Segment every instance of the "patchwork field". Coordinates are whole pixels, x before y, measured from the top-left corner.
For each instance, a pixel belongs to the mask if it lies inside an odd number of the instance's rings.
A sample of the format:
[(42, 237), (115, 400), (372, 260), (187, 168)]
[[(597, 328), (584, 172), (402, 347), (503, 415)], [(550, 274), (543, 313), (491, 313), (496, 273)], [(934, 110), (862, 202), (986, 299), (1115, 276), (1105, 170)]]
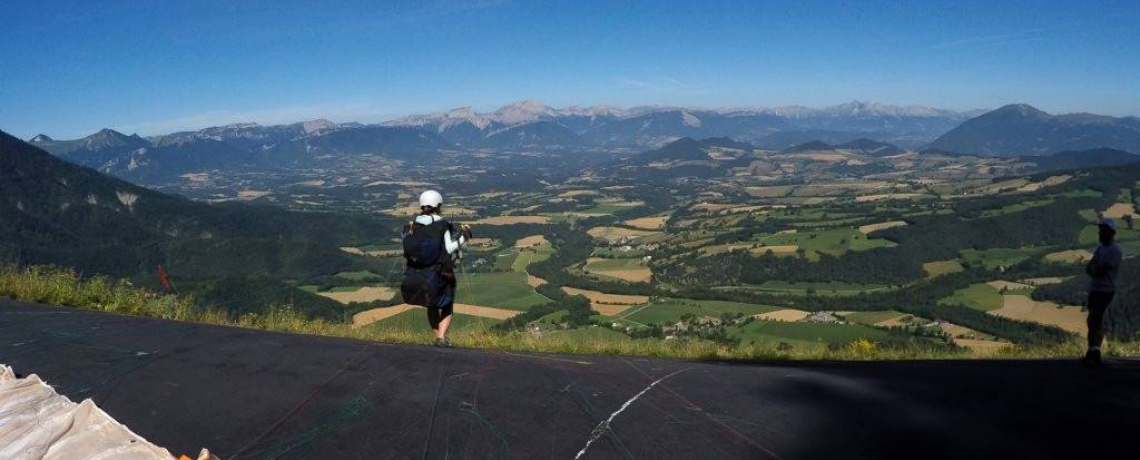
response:
[(658, 232), (625, 228), (617, 227), (594, 227), (589, 230), (588, 234), (593, 237), (613, 242), (617, 241), (624, 237), (634, 238), (660, 234)]
[(988, 269), (993, 270), (1011, 266), (1026, 260), (1041, 251), (1039, 248), (992, 248), (994, 249), (980, 250), (968, 249), (962, 250), (960, 254), (963, 261), (969, 264), (979, 264)]
[(514, 273), (475, 273), (459, 275), (459, 285), (456, 295), (456, 303), (520, 311), (526, 311), (532, 307), (550, 302), (550, 300), (535, 292), (533, 287), (529, 285), (526, 273), (512, 272)]
[(633, 282), (646, 282), (650, 280), (652, 276), (651, 269), (639, 259), (632, 258), (618, 259), (596, 258), (593, 257), (588, 259), (587, 263), (584, 267), (585, 271), (593, 274)]
[(999, 309), (1004, 305), (1004, 301), (999, 290), (985, 283), (979, 283), (956, 291), (950, 296), (940, 300), (938, 303), (945, 304), (966, 306), (983, 311), (991, 311)]
[(947, 274), (962, 272), (964, 269), (958, 260), (954, 259), (952, 260), (928, 262), (923, 264), (923, 270), (928, 278), (932, 278)]
[(886, 311), (850, 312), (837, 313), (842, 319), (848, 322), (869, 325), (881, 325), (886, 326), (895, 325), (891, 322), (910, 315), (892, 310)]
[(611, 316), (619, 314), (627, 310), (632, 306), (646, 303), (650, 299), (646, 296), (610, 294), (570, 287), (562, 287), (561, 289), (569, 295), (581, 295), (586, 297), (590, 300), (592, 308), (596, 311), (604, 315)]
[(551, 218), (547, 216), (506, 216), (486, 217), (472, 222), (472, 225), (502, 225), (525, 224), (546, 224), (550, 222)]
[(768, 246), (796, 246), (805, 250), (810, 258), (820, 253), (838, 256), (850, 251), (860, 251), (883, 247), (892, 247), (897, 244), (885, 239), (869, 238), (858, 230), (851, 228), (834, 228), (823, 230), (801, 230), (795, 233), (781, 233), (763, 237), (758, 241)]
[(1004, 295), (1003, 300), (1003, 307), (988, 312), (988, 313), (1012, 319), (1056, 326), (1069, 332), (1084, 336), (1087, 332), (1086, 313), (1081, 311), (1081, 307), (1073, 306), (1060, 306), (1051, 302), (1041, 302), (1035, 301), (1024, 295)]
[(791, 282), (779, 280), (770, 280), (758, 285), (743, 285), (718, 287), (718, 289), (731, 290), (751, 291), (795, 295), (850, 295), (884, 290), (889, 287), (880, 285), (817, 282)]
[(907, 225), (907, 223), (903, 221), (888, 221), (890, 222), (885, 222), (873, 224), (863, 225), (858, 228), (859, 231), (864, 234), (868, 234), (880, 230)]
[(633, 219), (625, 221), (625, 225), (646, 230), (659, 230), (663, 228), (668, 220), (669, 216), (656, 216), (652, 217), (645, 217)]
[(653, 302), (642, 308), (638, 308), (621, 317), (634, 322), (646, 324), (650, 323), (665, 324), (679, 321), (685, 314), (691, 314), (698, 317), (709, 316), (718, 318), (724, 313), (740, 313), (746, 315), (755, 315), (777, 311), (778, 307), (722, 301), (679, 299), (661, 299)]
[(782, 342), (798, 346), (825, 346), (829, 344), (842, 345), (862, 339), (875, 340), (886, 338), (888, 333), (882, 330), (856, 324), (835, 324), (765, 321), (755, 321), (743, 326), (734, 326), (727, 328), (730, 337), (740, 338), (742, 344), (770, 344)]
[(1046, 255), (1044, 258), (1049, 261), (1061, 263), (1084, 263), (1091, 259), (1092, 253), (1086, 250), (1080, 249), (1073, 250), (1069, 250), (1054, 252)]
[(805, 311), (793, 309), (778, 309), (754, 315), (757, 319), (766, 321), (787, 322), (799, 322), (811, 315), (810, 313)]
[(365, 286), (357, 288), (348, 288), (349, 290), (335, 290), (324, 292), (317, 292), (317, 294), (337, 301), (344, 304), (356, 302), (363, 302), (384, 301), (392, 299), (396, 295), (396, 290), (388, 287), (373, 287)]

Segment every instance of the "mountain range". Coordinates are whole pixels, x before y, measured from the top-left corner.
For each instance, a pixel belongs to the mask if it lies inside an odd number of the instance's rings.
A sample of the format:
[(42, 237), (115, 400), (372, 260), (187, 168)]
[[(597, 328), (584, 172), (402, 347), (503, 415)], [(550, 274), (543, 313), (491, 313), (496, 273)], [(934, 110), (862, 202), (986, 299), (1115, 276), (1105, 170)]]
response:
[(243, 123), (143, 138), (106, 129), (81, 139), (60, 141), (41, 133), (29, 142), (65, 160), (136, 182), (155, 183), (185, 174), (215, 169), (272, 171), (282, 168), (318, 168), (361, 155), (414, 163), (429, 162), (446, 151), (587, 152), (591, 150), (642, 151), (655, 149), (681, 138), (728, 138), (764, 149), (781, 150), (815, 141), (836, 146), (858, 141), (890, 144), (892, 149), (923, 149), (951, 153), (993, 156), (1049, 155), (1056, 152), (1108, 148), (1140, 153), (1140, 119), (1083, 114), (1051, 115), (1024, 104), (1008, 105), (989, 112), (960, 112), (917, 106), (900, 107), (859, 101), (817, 109), (796, 106), (754, 109), (702, 109), (671, 107), (644, 107), (622, 108), (608, 106), (555, 108), (527, 99), (484, 114), (468, 108), (407, 117), (375, 125), (318, 120), (273, 126)]
[[(414, 126), (434, 131), (446, 139), (464, 147), (502, 147), (495, 134), (540, 122), (555, 122), (578, 136), (580, 145), (618, 147), (655, 147), (681, 137), (730, 137), (768, 147), (787, 147), (764, 141), (771, 135), (777, 144), (791, 133), (829, 132), (833, 136), (829, 141), (847, 141), (862, 137), (894, 142), (907, 147), (922, 145), (981, 111), (960, 112), (919, 106), (902, 107), (859, 101), (817, 109), (798, 106), (771, 108), (713, 109), (653, 106), (624, 108), (608, 106), (554, 108), (533, 100), (524, 100), (510, 104), (490, 113), (480, 113), (466, 107), (444, 112), (412, 116), (386, 122), (386, 126)], [(552, 132), (557, 141), (548, 144), (565, 145), (567, 132)]]
[(1104, 148), (1112, 148), (1140, 153), (1140, 119), (1133, 117), (1115, 117), (1082, 113), (1059, 115), (1053, 115), (1024, 104), (1011, 104), (973, 118), (950, 130), (929, 144), (926, 148), (955, 152), (997, 156), (1046, 155), (1064, 151)]

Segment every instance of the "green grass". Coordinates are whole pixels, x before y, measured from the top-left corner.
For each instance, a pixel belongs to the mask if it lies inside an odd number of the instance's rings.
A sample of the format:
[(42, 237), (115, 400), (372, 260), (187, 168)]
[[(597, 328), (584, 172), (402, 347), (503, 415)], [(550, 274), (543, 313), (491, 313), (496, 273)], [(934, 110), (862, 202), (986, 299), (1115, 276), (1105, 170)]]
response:
[(963, 271), (964, 269), (958, 260), (948, 260), (944, 261), (938, 261), (928, 262), (923, 264), (923, 269), (928, 278), (932, 278), (947, 274), (957, 273)]
[(547, 303), (550, 301), (536, 292), (526, 282), (526, 273), (483, 273), (459, 274), (459, 283), (456, 302), (460, 303), (513, 310), (520, 311), (525, 311), (535, 306)]
[(980, 217), (984, 218), (993, 217), (1024, 211), (1028, 209), (1050, 205), (1054, 202), (1054, 199), (1048, 198), (1049, 199), (1035, 200), (1028, 200), (1008, 205), (1001, 208), (993, 209), (989, 209), (982, 211)]
[(961, 259), (971, 265), (981, 265), (987, 269), (994, 270), (1003, 267), (1009, 267), (1026, 260), (1042, 251), (1042, 248), (1034, 248), (995, 248), (983, 250), (965, 249), (960, 252)]
[[(837, 330), (824, 325), (801, 323), (774, 323), (732, 331), (746, 338), (745, 343), (735, 346), (695, 340), (620, 340), (601, 327), (571, 333), (534, 335), (526, 332), (494, 333), (473, 325), (481, 319), (484, 326), (496, 320), (475, 317), (456, 320), (456, 328), (450, 337), (457, 346), (523, 353), (559, 353), (569, 355), (564, 359), (590, 361), (582, 355), (603, 354), (691, 359), (742, 360), (778, 359), (870, 360), (949, 359), (978, 358), (967, 350), (942, 351), (914, 348), (878, 347), (876, 340), (851, 342), (835, 350), (820, 346), (814, 338), (827, 336), (831, 344), (852, 336), (871, 335), (866, 329)], [(389, 343), (428, 344), (432, 338), (425, 319), (412, 313), (401, 326), (399, 319), (393, 324), (355, 329), (346, 324), (308, 318), (286, 306), (255, 314), (251, 313), (233, 317), (220, 310), (196, 305), (191, 297), (157, 294), (132, 286), (128, 282), (100, 277), (82, 279), (72, 270), (49, 267), (18, 268), (0, 265), (0, 297), (9, 297), (17, 301), (38, 302), (89, 310), (286, 333), (340, 337)], [(1082, 353), (1084, 344), (1075, 339), (1060, 345), (1045, 347), (1009, 347), (989, 357), (1001, 359), (1067, 357)], [(1104, 352), (1110, 356), (1140, 356), (1140, 344), (1109, 341)], [(779, 346), (780, 342), (810, 344), (791, 348)]]
[(1133, 197), (1132, 190), (1128, 188), (1121, 188), (1118, 196), (1115, 202), (1122, 203), (1132, 203)]
[(664, 299), (651, 302), (647, 307), (634, 307), (618, 317), (642, 324), (651, 323), (665, 324), (678, 321), (684, 314), (693, 314), (697, 316), (709, 316), (718, 317), (724, 313), (742, 313), (746, 315), (752, 315), (770, 312), (781, 309), (780, 307), (722, 301), (679, 299)]
[(307, 292), (316, 294), (315, 293), (319, 292), (319, 290), (320, 286), (312, 285), (299, 285), (301, 286), (297, 286), (297, 289)]
[[(1094, 246), (1099, 244), (1099, 231), (1097, 225), (1090, 225), (1082, 228), (1078, 237), (1078, 244), (1081, 246)], [(1118, 230), (1115, 239), (1118, 243), (1136, 240), (1140, 240), (1140, 230), (1134, 228), (1128, 229), (1126, 223), (1121, 219), (1117, 219)]]
[(513, 270), (515, 261), (520, 257), (520, 253), (510, 249), (509, 251), (501, 254), (496, 254), (492, 256), (494, 261), (494, 268), (501, 270)]
[(941, 304), (958, 305), (965, 306), (983, 311), (990, 311), (1002, 308), (1004, 302), (1001, 292), (985, 283), (978, 283), (955, 291), (952, 295), (937, 301)]
[(376, 278), (380, 276), (366, 270), (361, 271), (347, 272), (341, 272), (334, 275), (337, 277), (343, 278), (354, 281), (359, 281), (365, 279), (372, 278)]
[(807, 295), (809, 290), (815, 295), (851, 295), (889, 289), (885, 285), (862, 284), (855, 284), (836, 282), (798, 282), (794, 283), (780, 280), (769, 280), (759, 285), (741, 285), (727, 288), (733, 290), (748, 290), (795, 295)]
[(635, 208), (636, 206), (623, 205), (612, 203), (597, 203), (592, 207), (578, 212), (589, 214), (613, 214), (621, 211)]
[[(423, 331), (429, 328), (425, 308), (417, 308), (389, 317), (364, 327), (363, 329), (371, 329), (375, 331), (383, 331), (392, 332), (397, 331), (411, 333)], [(454, 313), (449, 330), (464, 332), (485, 331), (501, 321), (492, 318)]]
[(843, 316), (843, 319), (848, 322), (868, 325), (872, 325), (895, 318), (896, 318), (906, 315), (903, 313), (891, 310), (885, 311), (872, 311), (851, 313)]
[(1095, 223), (1098, 218), (1098, 214), (1096, 210), (1092, 209), (1083, 209), (1078, 211), (1078, 215), (1085, 220), (1089, 222)]
[(588, 342), (627, 342), (633, 340), (625, 334), (603, 326), (595, 326), (580, 329), (548, 331), (545, 334), (551, 339), (563, 341)]
[(835, 228), (823, 230), (801, 230), (795, 233), (776, 234), (764, 237), (758, 240), (768, 246), (796, 245), (809, 253), (823, 253), (835, 256), (841, 255), (849, 251), (860, 251), (883, 247), (891, 247), (897, 245), (889, 240), (878, 238), (870, 238), (853, 228)]
[(554, 251), (549, 244), (545, 244), (529, 249), (521, 250), (516, 258), (515, 257), (510, 266), (511, 270), (517, 272), (526, 272), (527, 268), (530, 264), (544, 261), (548, 259), (553, 255)]
[(767, 321), (755, 321), (743, 326), (734, 326), (727, 328), (728, 336), (739, 338), (742, 343), (769, 343), (782, 341), (786, 342), (834, 344), (841, 345), (863, 339), (875, 340), (884, 338), (888, 335), (886, 331), (861, 325), (847, 324), (805, 323), (798, 323)]

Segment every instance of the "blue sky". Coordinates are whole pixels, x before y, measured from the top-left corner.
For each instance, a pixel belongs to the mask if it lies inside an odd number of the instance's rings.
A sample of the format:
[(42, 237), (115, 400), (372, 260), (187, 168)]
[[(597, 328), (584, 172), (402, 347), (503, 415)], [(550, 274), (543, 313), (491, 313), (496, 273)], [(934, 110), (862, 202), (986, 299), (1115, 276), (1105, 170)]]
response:
[(819, 106), (859, 100), (960, 109), (989, 108), (1022, 101), (1051, 112), (1084, 111), (1114, 115), (1140, 115), (1140, 1), (964, 1), (960, 2), (758, 1), (435, 1), (384, 2), (194, 1), (7, 1), (0, 36), (0, 129), (25, 138), (42, 132), (58, 138), (80, 137), (105, 126), (146, 135), (241, 121), (281, 123), (324, 117), (337, 121), (373, 122), (409, 114), (467, 106), (487, 111), (517, 99), (534, 98), (555, 106), (607, 104), (623, 106), (650, 104), (714, 107), (802, 105)]

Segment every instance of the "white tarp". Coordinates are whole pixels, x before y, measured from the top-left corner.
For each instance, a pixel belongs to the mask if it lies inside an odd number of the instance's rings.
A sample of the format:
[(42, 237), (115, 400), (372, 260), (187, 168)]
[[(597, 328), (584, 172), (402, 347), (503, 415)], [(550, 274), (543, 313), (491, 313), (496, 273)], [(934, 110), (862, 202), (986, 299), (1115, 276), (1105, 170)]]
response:
[(0, 460), (74, 460), (78, 459), (97, 460), (175, 460), (166, 449), (155, 446), (117, 422), (88, 399), (78, 404), (57, 393), (36, 375), (18, 379), (10, 367), (0, 364)]

